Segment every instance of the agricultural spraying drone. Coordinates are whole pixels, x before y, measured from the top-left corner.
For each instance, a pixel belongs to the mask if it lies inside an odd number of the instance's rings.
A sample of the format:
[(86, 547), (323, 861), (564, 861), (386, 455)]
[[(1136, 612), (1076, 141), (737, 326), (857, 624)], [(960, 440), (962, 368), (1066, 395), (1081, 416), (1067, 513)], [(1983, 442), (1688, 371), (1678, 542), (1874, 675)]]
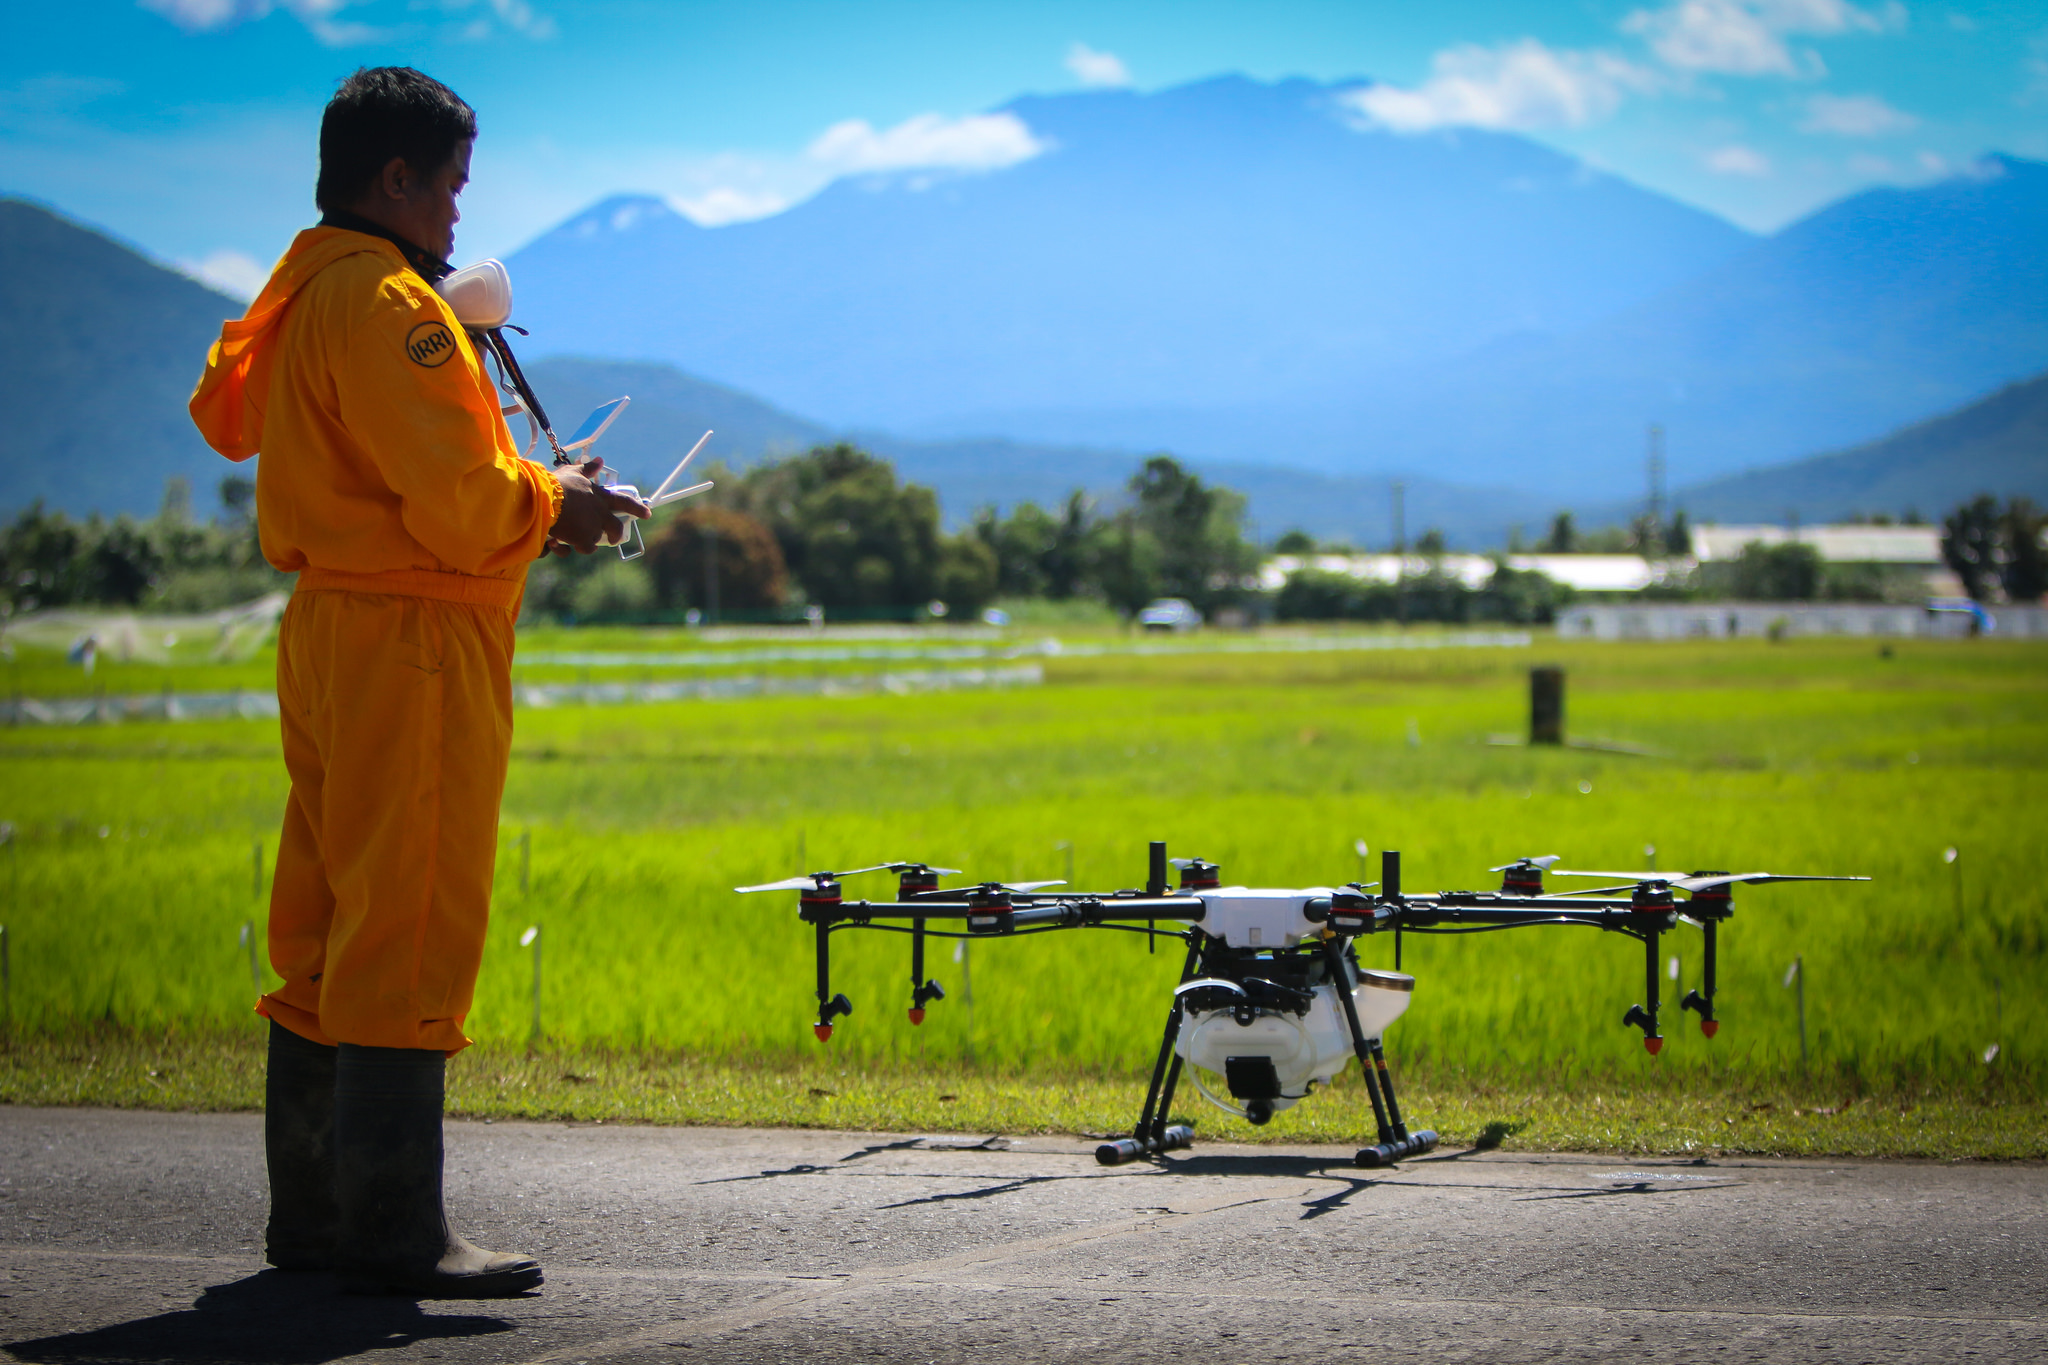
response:
[[(1521, 858), (1490, 870), (1504, 875), (1499, 891), (1403, 893), (1399, 852), (1383, 852), (1381, 881), (1301, 889), (1222, 887), (1219, 866), (1198, 858), (1170, 860), (1181, 871), (1177, 890), (1168, 886), (1166, 845), (1153, 842), (1145, 888), (1095, 893), (1046, 891), (1064, 882), (997, 882), (941, 889), (939, 879), (958, 871), (906, 861), (841, 872), (816, 872), (737, 891), (798, 891), (800, 919), (816, 931), (817, 1038), (825, 1041), (853, 1003), (830, 988), (830, 936), (846, 929), (887, 930), (911, 935), (909, 1020), (914, 1026), (945, 992), (925, 975), (926, 939), (1017, 936), (1071, 929), (1121, 930), (1184, 941), (1186, 954), (1142, 1108), (1129, 1136), (1102, 1143), (1096, 1159), (1108, 1166), (1192, 1144), (1192, 1127), (1166, 1121), (1184, 1071), (1204, 1098), (1225, 1111), (1261, 1125), (1358, 1059), (1378, 1127), (1378, 1142), (1357, 1152), (1358, 1165), (1375, 1168), (1434, 1148), (1436, 1132), (1406, 1127), (1387, 1066), (1381, 1037), (1410, 1004), (1415, 978), (1399, 971), (1402, 934), (1465, 934), (1536, 925), (1582, 925), (1633, 937), (1645, 945), (1646, 1002), (1630, 1007), (1621, 1023), (1640, 1029), (1648, 1052), (1660, 1052), (1659, 940), (1684, 918), (1704, 931), (1703, 989), (1687, 992), (1679, 1008), (1698, 1013), (1703, 1034), (1714, 1037), (1717, 932), (1732, 915), (1734, 887), (1793, 881), (1861, 881), (1869, 878), (1738, 873), (1578, 872), (1554, 868), (1557, 856)], [(895, 901), (846, 900), (840, 879), (885, 870), (900, 878)], [(1396, 971), (1362, 968), (1354, 950), (1358, 937), (1392, 932)], [(1587, 892), (1545, 893), (1545, 873), (1620, 882)]]

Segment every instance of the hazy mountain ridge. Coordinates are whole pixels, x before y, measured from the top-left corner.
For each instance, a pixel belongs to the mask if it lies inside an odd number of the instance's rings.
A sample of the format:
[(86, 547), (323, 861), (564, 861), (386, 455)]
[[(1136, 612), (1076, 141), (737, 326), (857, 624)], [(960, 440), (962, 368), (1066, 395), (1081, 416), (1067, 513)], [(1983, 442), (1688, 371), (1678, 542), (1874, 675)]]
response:
[(703, 230), (653, 199), (611, 199), (536, 241), (512, 261), (539, 343), (665, 360), (775, 398), (836, 427), (878, 427), (929, 441), (992, 437), (1056, 446), (1173, 450), (1197, 459), (1381, 478), (1423, 470), (1458, 483), (1532, 485), (1559, 502), (1599, 500), (1638, 482), (1645, 426), (1666, 426), (1674, 472), (1699, 480), (1864, 441), (2048, 367), (2048, 166), (2001, 156), (1940, 185), (1859, 193), (1763, 240), (1515, 136), (1468, 131), (1413, 137), (1358, 130), (1339, 109), (1343, 86), (1226, 78), (1146, 95), (1123, 91), (1025, 97), (1008, 105), (1051, 149), (1007, 170), (968, 176), (903, 173), (849, 178), (770, 220)]
[(2004, 388), (1976, 402), (1858, 447), (1680, 489), (1673, 500), (1697, 520), (1775, 521), (1794, 511), (1805, 522), (1835, 521), (1876, 512), (1895, 516), (1914, 511), (1933, 521), (1959, 503), (1980, 493), (2002, 497), (2025, 496), (2048, 507), (2048, 373)]
[(231, 467), (202, 442), (185, 408), (223, 319), (241, 315), (242, 305), (41, 204), (17, 198), (0, 198), (0, 409), (8, 413), (10, 478), (0, 505), (19, 507), (40, 498), (54, 506), (145, 512), (158, 507), (166, 476), (182, 474), (204, 495)]
[[(844, 425), (1120, 444), (1127, 436), (1011, 429), (996, 414), (1031, 410), (1100, 411), (1242, 404), (1343, 389), (1360, 370), (1457, 355), (1516, 332), (1566, 333), (1675, 283), (1750, 240), (1734, 226), (1511, 135), (1468, 131), (1421, 138), (1358, 130), (1334, 108), (1338, 88), (1300, 80), (1265, 84), (1232, 76), (1148, 95), (1124, 91), (1023, 98), (1007, 106), (1050, 145), (1041, 155), (1000, 171), (974, 175), (890, 174), (842, 179), (809, 201), (765, 220), (700, 229), (653, 200), (621, 198), (593, 207), (513, 257), (523, 319), (550, 349), (666, 360)], [(1138, 434), (1132, 443), (1186, 445)]]

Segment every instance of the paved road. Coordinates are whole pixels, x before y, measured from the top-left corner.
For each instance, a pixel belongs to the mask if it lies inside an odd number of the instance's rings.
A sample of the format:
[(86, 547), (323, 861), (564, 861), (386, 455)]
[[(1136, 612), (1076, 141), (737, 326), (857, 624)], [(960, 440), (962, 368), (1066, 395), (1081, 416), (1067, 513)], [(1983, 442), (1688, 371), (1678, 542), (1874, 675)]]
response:
[(531, 1298), (484, 1305), (341, 1298), (326, 1277), (266, 1272), (259, 1261), (264, 1202), (257, 1117), (0, 1108), (0, 1355), (31, 1362), (529, 1362), (1354, 1361), (1366, 1356), (1495, 1362), (1539, 1359), (1867, 1361), (2048, 1359), (2048, 1169), (2038, 1165), (1672, 1160), (1447, 1153), (1380, 1174), (1352, 1169), (1348, 1150), (1203, 1147), (1162, 1167), (1100, 1169), (1079, 1139), (970, 1140), (838, 1133), (470, 1123), (450, 1125), (451, 1207), (479, 1243), (541, 1255), (549, 1283)]

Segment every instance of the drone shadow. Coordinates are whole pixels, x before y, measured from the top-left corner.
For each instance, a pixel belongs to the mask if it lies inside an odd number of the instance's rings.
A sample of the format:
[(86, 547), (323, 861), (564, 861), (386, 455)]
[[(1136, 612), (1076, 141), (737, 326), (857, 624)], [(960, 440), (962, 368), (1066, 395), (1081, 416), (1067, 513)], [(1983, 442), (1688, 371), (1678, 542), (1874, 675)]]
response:
[(1731, 1181), (1721, 1183), (1675, 1186), (1648, 1181), (1639, 1181), (1624, 1185), (1598, 1189), (1578, 1190), (1525, 1196), (1516, 1202), (1535, 1202), (1552, 1200), (1598, 1198), (1646, 1194), (1680, 1194), (1701, 1193), (1731, 1187), (1741, 1182)]
[(977, 1142), (931, 1142), (928, 1138), (918, 1137), (871, 1145), (857, 1149), (829, 1165), (802, 1163), (786, 1168), (768, 1170), (749, 1175), (717, 1178), (695, 1182), (700, 1185), (749, 1182), (777, 1178), (825, 1173), (879, 1153), (908, 1150), (965, 1152), (972, 1151), (1002, 1151), (1000, 1136), (992, 1136)]
[(177, 1365), (320, 1365), (431, 1341), (479, 1337), (514, 1331), (514, 1324), (493, 1316), (430, 1314), (414, 1301), (398, 1298), (339, 1296), (331, 1276), (266, 1270), (239, 1280), (206, 1288), (192, 1307), (91, 1330), (3, 1344), (12, 1358), (42, 1365), (121, 1365), (136, 1361), (173, 1362)]

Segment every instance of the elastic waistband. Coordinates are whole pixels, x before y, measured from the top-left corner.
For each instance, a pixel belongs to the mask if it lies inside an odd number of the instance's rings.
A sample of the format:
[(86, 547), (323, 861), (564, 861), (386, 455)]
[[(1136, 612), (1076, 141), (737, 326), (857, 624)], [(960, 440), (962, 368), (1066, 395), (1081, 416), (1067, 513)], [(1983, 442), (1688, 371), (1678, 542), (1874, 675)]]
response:
[(309, 567), (300, 571), (296, 592), (343, 591), (359, 593), (419, 597), (462, 604), (511, 609), (518, 607), (524, 590), (522, 581), (431, 570), (397, 570), (374, 573), (358, 573)]

